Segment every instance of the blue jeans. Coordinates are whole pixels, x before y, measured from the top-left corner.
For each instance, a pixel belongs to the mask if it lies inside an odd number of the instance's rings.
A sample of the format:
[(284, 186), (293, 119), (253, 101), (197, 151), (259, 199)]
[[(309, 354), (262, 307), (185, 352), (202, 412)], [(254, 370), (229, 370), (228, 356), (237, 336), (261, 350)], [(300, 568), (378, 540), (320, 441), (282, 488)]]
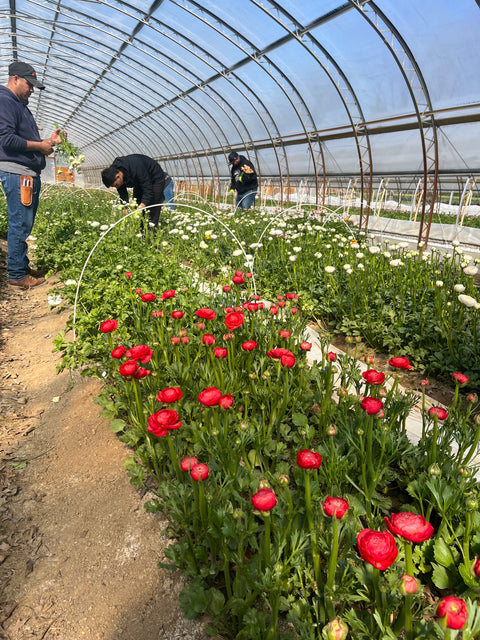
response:
[(28, 246), (26, 241), (32, 230), (39, 201), (41, 181), (39, 176), (33, 178), (33, 195), (31, 205), (27, 207), (21, 203), (20, 194), (20, 175), (6, 172), (0, 170), (0, 178), (7, 201), (8, 215), (8, 230), (7, 239), (8, 253), (7, 268), (9, 280), (21, 280), (29, 274), (29, 260), (27, 254)]
[(165, 203), (172, 212), (175, 211), (175, 205), (173, 204), (174, 196), (174, 183), (173, 178), (168, 185), (164, 189), (163, 194), (163, 198), (162, 202)]
[(239, 207), (243, 210), (250, 209), (254, 204), (257, 191), (253, 190), (240, 194), (237, 193), (236, 204), (237, 208)]

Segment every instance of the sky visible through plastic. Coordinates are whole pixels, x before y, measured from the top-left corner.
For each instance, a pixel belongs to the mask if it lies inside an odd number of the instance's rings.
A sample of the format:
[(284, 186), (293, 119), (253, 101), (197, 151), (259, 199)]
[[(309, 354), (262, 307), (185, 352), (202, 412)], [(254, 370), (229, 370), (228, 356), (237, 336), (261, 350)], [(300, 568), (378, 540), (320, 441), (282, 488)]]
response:
[[(159, 159), (172, 175), (226, 175), (226, 157), (232, 148), (250, 157), (264, 176), (297, 176), (327, 173), (358, 174), (361, 163), (375, 172), (421, 172), (424, 160), (419, 122), (428, 135), (435, 128), (439, 171), (478, 171), (480, 135), (480, 8), (477, 0), (380, 0), (376, 2), (319, 0), (238, 0), (233, 4), (218, 0), (167, 0), (124, 2), (113, 0), (0, 0), (0, 72), (5, 85), (9, 63), (15, 59), (31, 63), (48, 88), (34, 93), (29, 105), (46, 138), (57, 122), (68, 131), (69, 139), (85, 153), (85, 171), (98, 171), (122, 154), (143, 153)], [(361, 161), (359, 147), (368, 149)]]

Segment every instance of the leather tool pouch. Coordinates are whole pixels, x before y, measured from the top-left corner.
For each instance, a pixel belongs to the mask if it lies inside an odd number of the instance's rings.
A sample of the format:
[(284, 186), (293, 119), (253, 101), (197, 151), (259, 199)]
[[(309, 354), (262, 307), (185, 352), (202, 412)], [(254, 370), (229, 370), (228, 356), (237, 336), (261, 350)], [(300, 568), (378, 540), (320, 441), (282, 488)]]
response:
[(33, 177), (26, 175), (20, 175), (20, 192), (21, 202), (23, 205), (28, 207), (32, 204), (33, 196)]

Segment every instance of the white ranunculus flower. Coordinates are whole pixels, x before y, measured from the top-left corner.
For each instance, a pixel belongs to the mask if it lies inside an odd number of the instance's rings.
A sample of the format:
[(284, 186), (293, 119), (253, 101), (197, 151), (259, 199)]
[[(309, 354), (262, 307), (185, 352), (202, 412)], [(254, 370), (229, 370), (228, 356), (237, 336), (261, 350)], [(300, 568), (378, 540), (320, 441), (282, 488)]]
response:
[(369, 250), (370, 254), (378, 254), (380, 252), (380, 248), (377, 246), (372, 246), (368, 248), (370, 249)]
[(189, 240), (189, 236), (186, 234), (185, 234), (181, 236), (181, 239), (185, 241)]
[(478, 272), (478, 267), (474, 266), (468, 266), (463, 269), (463, 270), (466, 275), (473, 276), (477, 274)]
[(443, 287), (444, 283), (442, 280), (438, 280), (435, 282), (435, 286), (439, 288)]
[(49, 305), (52, 306), (57, 306), (61, 304), (63, 300), (61, 296), (57, 294), (57, 295), (51, 294), (53, 295), (48, 295), (47, 300)]
[(455, 292), (459, 293), (463, 293), (465, 290), (465, 286), (462, 284), (457, 284), (453, 286), (455, 287), (454, 288)]
[(365, 255), (363, 252), (358, 252), (356, 255), (357, 258), (359, 259), (363, 259)]
[(331, 274), (335, 271), (335, 267), (333, 266), (326, 266), (325, 268), (325, 272)]
[(237, 257), (243, 254), (243, 250), (241, 249), (237, 249), (232, 252), (232, 256)]
[(142, 238), (143, 236), (141, 232), (139, 233), (137, 233), (136, 236), (138, 238)]
[(294, 255), (289, 255), (289, 259), (291, 262), (295, 262), (296, 261), (298, 256)]
[(360, 262), (357, 266), (357, 269), (362, 270), (364, 270), (364, 265), (361, 263)]
[(95, 228), (95, 227), (99, 227), (100, 226), (100, 222), (96, 221), (94, 221), (90, 223), (91, 226)]
[(348, 264), (344, 264), (343, 267), (344, 270), (347, 271), (351, 269), (351, 265), (347, 263)]
[(383, 251), (383, 256), (388, 259), (391, 258), (391, 253), (387, 251), (385, 251), (384, 253)]
[(77, 281), (74, 279), (68, 279), (65, 281), (65, 285), (68, 286), (72, 286), (77, 284)]
[(202, 240), (201, 242), (200, 240), (199, 247), (202, 249), (206, 249), (208, 248), (208, 244)]
[(322, 257), (322, 253), (318, 252), (317, 251), (314, 255), (314, 256), (316, 259), (320, 259)]
[(400, 259), (394, 259), (389, 262), (390, 266), (395, 267), (396, 267), (400, 266), (401, 262)]
[(468, 295), (462, 294), (461, 293), (458, 297), (459, 302), (466, 306), (467, 307), (471, 308), (476, 307), (477, 303), (478, 304), (476, 300), (472, 297)]
[(302, 250), (302, 247), (294, 246), (293, 248), (293, 252), (294, 250), (297, 254), (298, 253)]
[(100, 228), (101, 231), (105, 231), (109, 229), (109, 225), (103, 224), (105, 225), (101, 225)]

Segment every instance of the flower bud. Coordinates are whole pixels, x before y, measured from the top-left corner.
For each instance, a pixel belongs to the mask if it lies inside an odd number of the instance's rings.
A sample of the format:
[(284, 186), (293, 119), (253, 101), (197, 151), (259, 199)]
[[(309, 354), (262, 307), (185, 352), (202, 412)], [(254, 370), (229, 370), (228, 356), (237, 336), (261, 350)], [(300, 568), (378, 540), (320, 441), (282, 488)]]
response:
[(417, 580), (413, 577), (407, 574), (402, 576), (400, 583), (400, 588), (401, 592), (405, 595), (413, 594), (417, 592), (418, 588), (418, 584)]
[(334, 619), (325, 626), (322, 631), (322, 635), (324, 640), (346, 640), (348, 633), (348, 626), (339, 619)]
[(327, 435), (330, 436), (335, 436), (337, 432), (335, 425), (332, 424), (332, 425), (327, 426), (326, 431)]
[(469, 511), (474, 511), (478, 510), (479, 504), (477, 499), (473, 497), (466, 499), (466, 506)]
[(264, 478), (262, 478), (259, 483), (259, 488), (270, 488), (270, 485), (268, 480)]
[(278, 479), (280, 486), (288, 486), (289, 482), (289, 476), (286, 474), (280, 474)]
[(472, 569), (474, 575), (480, 580), (480, 559), (476, 557), (475, 558), (474, 563)]
[(430, 475), (437, 477), (441, 475), (441, 470), (438, 464), (434, 463), (429, 467), (428, 471)]

